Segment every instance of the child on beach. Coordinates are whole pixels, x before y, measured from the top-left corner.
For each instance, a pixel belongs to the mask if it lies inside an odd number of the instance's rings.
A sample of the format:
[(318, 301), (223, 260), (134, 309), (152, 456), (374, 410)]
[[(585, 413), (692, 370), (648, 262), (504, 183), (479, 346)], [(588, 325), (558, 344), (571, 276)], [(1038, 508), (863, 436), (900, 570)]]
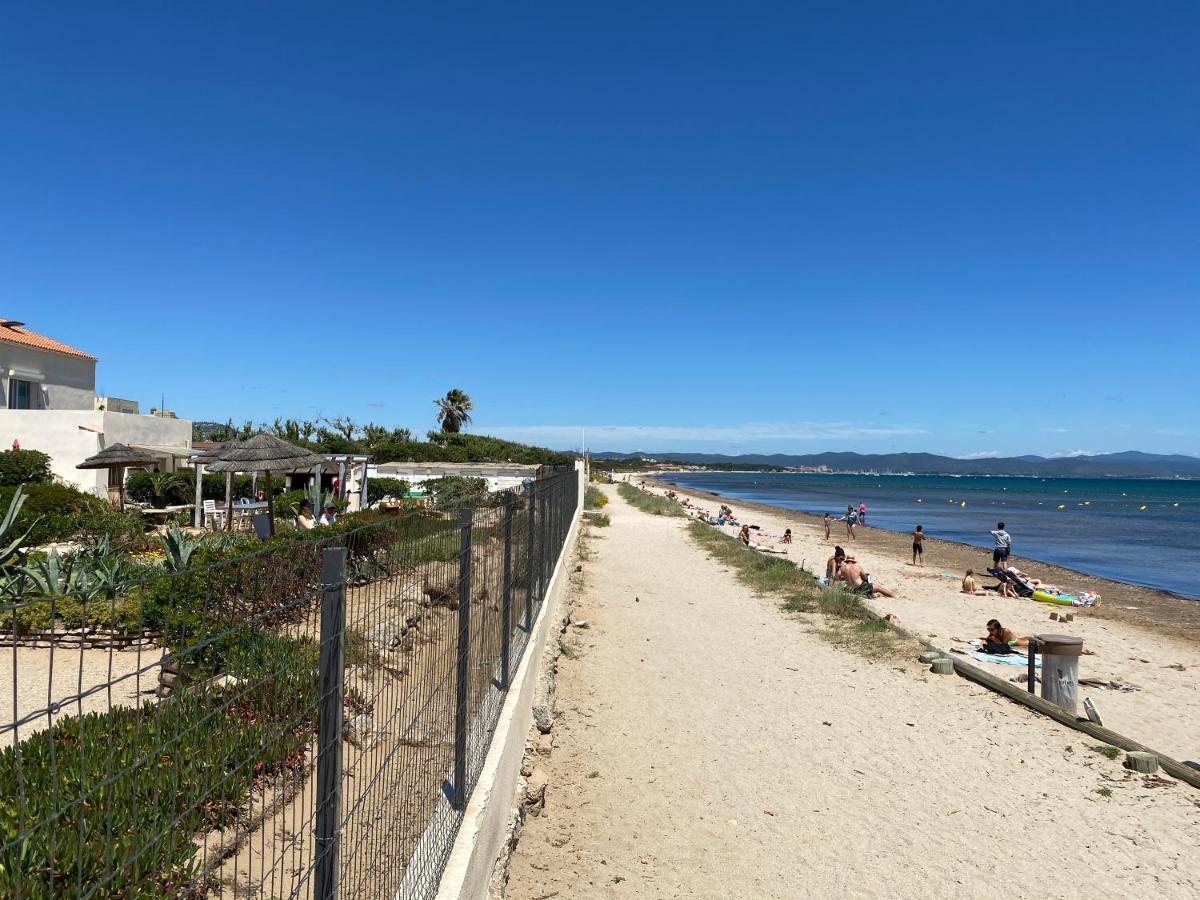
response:
[(824, 516), (825, 539), (829, 540), (831, 535), (830, 534), (832, 517), (830, 513), (826, 512)]
[(961, 593), (976, 596), (986, 596), (986, 592), (978, 589), (976, 582), (974, 578), (974, 573), (972, 569), (967, 569), (962, 582)]
[[(919, 564), (923, 566), (923, 541), (924, 537), (923, 526), (917, 525), (912, 535), (912, 563), (914, 566)], [(920, 563), (917, 562), (920, 558)]]
[(848, 504), (845, 518), (848, 538), (852, 541), (856, 540), (854, 529), (857, 521), (857, 515), (852, 504)]

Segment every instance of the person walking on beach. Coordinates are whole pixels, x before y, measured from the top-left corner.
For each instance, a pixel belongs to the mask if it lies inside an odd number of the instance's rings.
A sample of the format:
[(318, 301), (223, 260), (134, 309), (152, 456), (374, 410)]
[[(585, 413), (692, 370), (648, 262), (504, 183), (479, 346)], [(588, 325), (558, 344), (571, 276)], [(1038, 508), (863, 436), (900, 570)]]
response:
[(830, 539), (831, 524), (832, 518), (830, 513), (826, 512), (824, 516), (825, 539), (828, 540)]
[(857, 515), (852, 504), (848, 504), (845, 518), (847, 531), (847, 534), (851, 541), (856, 541), (854, 528), (857, 521)]
[(997, 528), (988, 532), (994, 537), (993, 568), (1005, 569), (1011, 553), (1012, 540), (1010, 535), (1005, 530), (1005, 523), (1001, 521), (997, 524)]
[(858, 512), (858, 519), (859, 523), (865, 526), (866, 524), (867, 507), (866, 506), (865, 501), (860, 501)]
[[(923, 530), (923, 526), (917, 525), (912, 535), (912, 552), (913, 556), (912, 563), (914, 566), (919, 565), (923, 565), (923, 541), (925, 536)], [(917, 562), (920, 558), (920, 563)]]

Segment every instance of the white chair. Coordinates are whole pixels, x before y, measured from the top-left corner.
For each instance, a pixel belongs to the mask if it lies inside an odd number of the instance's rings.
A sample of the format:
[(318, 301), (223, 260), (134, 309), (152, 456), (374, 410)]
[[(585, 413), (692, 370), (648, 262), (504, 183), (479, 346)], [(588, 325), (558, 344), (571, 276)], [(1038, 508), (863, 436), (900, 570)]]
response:
[(224, 509), (218, 509), (215, 499), (207, 499), (203, 501), (203, 515), (204, 513), (203, 524), (207, 527), (216, 527), (212, 520), (219, 519), (223, 519), (224, 513)]

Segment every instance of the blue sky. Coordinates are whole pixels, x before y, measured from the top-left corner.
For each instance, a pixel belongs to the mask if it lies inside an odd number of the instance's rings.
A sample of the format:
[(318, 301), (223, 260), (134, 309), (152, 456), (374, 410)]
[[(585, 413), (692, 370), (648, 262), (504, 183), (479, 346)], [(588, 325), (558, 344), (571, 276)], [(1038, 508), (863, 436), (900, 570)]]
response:
[(954, 455), (1130, 449), (1199, 453), (1200, 203), (1200, 5), (1156, 4), (514, 4), (400, 9), (398, 5), (250, 4), (9, 5), (0, 34), (0, 286), (4, 315), (100, 356), (98, 388), (199, 419), (344, 416), (423, 430), (433, 424), (433, 397), (459, 386), (477, 401), (476, 430), (575, 447), (585, 425), (594, 449), (935, 451)]

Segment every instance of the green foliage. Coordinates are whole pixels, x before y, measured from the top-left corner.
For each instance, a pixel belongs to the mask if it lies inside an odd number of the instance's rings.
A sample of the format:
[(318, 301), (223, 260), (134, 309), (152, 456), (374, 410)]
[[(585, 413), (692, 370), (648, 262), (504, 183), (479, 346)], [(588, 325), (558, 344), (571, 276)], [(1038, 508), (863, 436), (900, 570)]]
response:
[[(136, 544), (143, 530), (140, 517), (125, 515), (112, 510), (103, 500), (65, 485), (53, 484), (31, 484), (24, 487), (25, 501), (14, 523), (15, 528), (23, 530), (33, 526), (27, 542), (34, 546), (52, 542), (76, 539), (93, 541), (104, 535), (109, 535), (114, 544), (122, 548)], [(0, 508), (6, 508), (15, 494), (15, 488), (0, 487)]]
[[(276, 517), (285, 518), (293, 518), (298, 515), (300, 504), (305, 499), (311, 500), (309, 493), (303, 490), (289, 490), (275, 496), (273, 502)], [(319, 511), (314, 508), (314, 516), (319, 515)]]
[(398, 500), (403, 499), (410, 489), (409, 483), (400, 479), (380, 477), (369, 479), (367, 483), (368, 503), (373, 504), (387, 497), (391, 497)]
[[(174, 476), (163, 491), (161, 501), (156, 498), (155, 476), (160, 473), (144, 471), (130, 472), (126, 478), (126, 497), (135, 502), (160, 506), (193, 503), (195, 499), (195, 472), (189, 468), (172, 474)], [(215, 500), (222, 504), (225, 499), (226, 475), (218, 473), (208, 473), (203, 476), (201, 490), (203, 500)], [(234, 475), (232, 495), (234, 499), (252, 498), (254, 482), (250, 474)], [(258, 482), (260, 488), (265, 488), (265, 480), (259, 477)], [(284, 487), (276, 482), (274, 488), (277, 493)]]
[(685, 515), (680, 506), (675, 502), (663, 497), (646, 493), (633, 485), (623, 482), (618, 485), (618, 494), (637, 509), (655, 515), (672, 516), (677, 517)]
[(1105, 756), (1110, 760), (1114, 760), (1119, 756), (1121, 752), (1117, 747), (1106, 745), (1086, 745), (1088, 749)]
[(316, 703), (315, 647), (246, 628), (213, 645), (212, 656), (247, 683), (230, 699), (199, 689), (180, 690), (160, 703), (65, 718), (21, 743), (19, 760), (13, 747), (0, 750), (0, 843), (9, 844), (0, 854), (0, 896), (52, 896), (37, 886), (57, 885), (63, 896), (76, 893), (76, 885), (98, 885), (97, 897), (175, 898), (184, 895), (197, 872), (198, 832), (234, 825), (256, 780), (301, 764), (314, 727)]
[(434, 401), (438, 408), (437, 420), (440, 424), (443, 432), (458, 434), (464, 426), (471, 422), (470, 411), (473, 407), (473, 402), (466, 393), (458, 389), (451, 389), (443, 398), (439, 398)]
[(36, 520), (23, 530), (14, 527), (18, 516), (25, 501), (24, 492), (24, 486), (17, 486), (0, 523), (0, 567), (5, 566), (14, 559), (27, 542), (38, 520)]
[(492, 505), (492, 498), (489, 492), (486, 479), (482, 478), (454, 476), (448, 476), (423, 482), (422, 487), (432, 495), (437, 508), (443, 510), (454, 509), (469, 505), (478, 506)]
[(587, 524), (599, 527), (608, 527), (611, 523), (610, 517), (606, 514), (590, 514), (585, 520)]
[(589, 484), (585, 490), (585, 507), (591, 509), (602, 509), (609, 501), (608, 496), (601, 490)]
[(50, 458), (46, 453), (35, 450), (8, 450), (0, 453), (0, 486), (14, 487), (23, 484), (47, 484), (51, 483)]
[(203, 537), (191, 535), (182, 531), (177, 524), (173, 524), (166, 534), (162, 538), (165, 555), (165, 564), (170, 571), (177, 572), (181, 571), (187, 567), (194, 553), (204, 542)]

